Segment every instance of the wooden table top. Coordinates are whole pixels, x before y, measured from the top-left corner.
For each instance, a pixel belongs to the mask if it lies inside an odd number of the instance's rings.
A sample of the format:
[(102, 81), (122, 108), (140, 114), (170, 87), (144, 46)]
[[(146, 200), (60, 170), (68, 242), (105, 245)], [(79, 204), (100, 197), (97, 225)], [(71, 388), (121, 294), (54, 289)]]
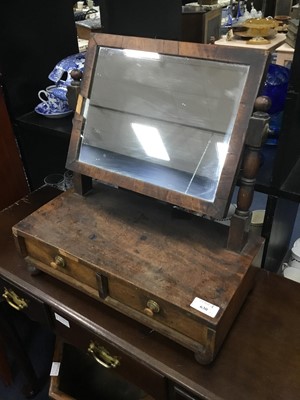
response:
[(206, 367), (196, 363), (193, 353), (168, 339), (146, 328), (140, 324), (115, 311), (45, 274), (30, 276), (23, 260), (17, 253), (11, 231), (13, 225), (57, 194), (57, 191), (45, 186), (0, 213), (0, 275), (22, 289), (43, 300), (57, 311), (61, 312), (80, 322), (83, 327), (96, 333), (128, 352), (141, 362), (146, 363), (186, 389), (207, 399), (250, 400), (299, 400), (300, 385), (300, 284), (258, 268), (256, 284), (245, 303), (214, 362)]
[(222, 36), (219, 40), (215, 41), (216, 46), (217, 45), (221, 45), (237, 47), (246, 48), (260, 49), (261, 50), (273, 51), (282, 44), (284, 43), (286, 36), (284, 33), (277, 33), (275, 37), (271, 39), (269, 44), (247, 44), (247, 41), (239, 38), (230, 40), (230, 41), (226, 40), (226, 35)]

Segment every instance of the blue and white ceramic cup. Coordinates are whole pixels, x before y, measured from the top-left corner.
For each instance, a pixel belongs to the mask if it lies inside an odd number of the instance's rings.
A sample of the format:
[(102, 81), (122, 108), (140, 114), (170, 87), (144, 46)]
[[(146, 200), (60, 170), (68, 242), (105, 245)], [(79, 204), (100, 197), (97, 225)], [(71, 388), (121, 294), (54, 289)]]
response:
[(49, 93), (53, 93), (54, 95), (62, 100), (67, 100), (67, 87), (65, 86), (55, 85), (51, 85), (47, 87), (46, 90)]

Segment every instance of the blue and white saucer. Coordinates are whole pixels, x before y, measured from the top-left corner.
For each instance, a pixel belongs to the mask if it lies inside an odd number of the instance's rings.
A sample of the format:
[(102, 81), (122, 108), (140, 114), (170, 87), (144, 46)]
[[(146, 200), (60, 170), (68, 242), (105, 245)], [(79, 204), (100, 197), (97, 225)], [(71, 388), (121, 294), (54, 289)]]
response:
[(63, 111), (56, 110), (50, 109), (46, 102), (41, 102), (34, 108), (35, 112), (39, 114), (48, 118), (62, 118), (67, 116), (73, 113), (73, 110), (67, 109)]

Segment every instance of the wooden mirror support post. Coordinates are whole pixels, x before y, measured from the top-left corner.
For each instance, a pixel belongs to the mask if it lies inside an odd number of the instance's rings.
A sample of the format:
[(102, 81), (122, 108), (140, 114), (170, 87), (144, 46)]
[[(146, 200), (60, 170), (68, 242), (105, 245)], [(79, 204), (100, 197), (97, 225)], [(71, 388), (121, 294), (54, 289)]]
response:
[(259, 169), (261, 158), (260, 154), (261, 148), (268, 134), (269, 122), (270, 117), (267, 111), (270, 107), (270, 99), (264, 95), (256, 99), (255, 106), (255, 111), (250, 119), (246, 137), (244, 156), (242, 163), (240, 180), (240, 185), (237, 198), (237, 208), (231, 220), (228, 239), (227, 248), (236, 252), (240, 252), (243, 248), (247, 241), (250, 228), (251, 216), (250, 208), (252, 203), (256, 178)]
[(67, 90), (67, 96), (68, 102), (70, 109), (74, 110), (75, 112), (77, 101), (77, 99), (80, 91), (82, 76), (83, 78), (83, 73), (79, 70), (73, 70), (71, 71), (71, 75), (72, 79), (71, 83), (68, 87)]
[(88, 176), (80, 174), (81, 173), (74, 173), (73, 178), (73, 183), (75, 192), (83, 196), (83, 195), (87, 194), (91, 189), (92, 191), (92, 178)]
[[(71, 71), (72, 80), (70, 85), (68, 86), (67, 95), (69, 106), (75, 112), (79, 93), (81, 89), (81, 82), (84, 74), (80, 71), (75, 69)], [(78, 173), (74, 173), (73, 178), (74, 188), (76, 193), (84, 195), (92, 189), (92, 178)]]

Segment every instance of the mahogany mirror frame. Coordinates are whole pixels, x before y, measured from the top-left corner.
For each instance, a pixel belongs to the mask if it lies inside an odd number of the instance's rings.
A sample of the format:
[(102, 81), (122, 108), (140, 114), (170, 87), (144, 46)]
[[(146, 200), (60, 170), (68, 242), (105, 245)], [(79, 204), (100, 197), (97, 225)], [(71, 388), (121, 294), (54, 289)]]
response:
[[(258, 95), (268, 65), (269, 53), (263, 50), (237, 48), (233, 47), (163, 40), (96, 33), (91, 35), (86, 55), (84, 72), (73, 121), (73, 126), (67, 159), (66, 168), (85, 176), (122, 188), (136, 192), (174, 205), (190, 211), (200, 213), (215, 218), (222, 218), (226, 215), (240, 167), (249, 121), (252, 114), (255, 100)], [(200, 198), (190, 196), (122, 175), (79, 161), (81, 138), (85, 121), (83, 114), (85, 101), (90, 98), (94, 71), (96, 66), (99, 47), (148, 51), (172, 56), (187, 57), (235, 64), (246, 65), (249, 69), (234, 125), (229, 143), (228, 150), (215, 195), (214, 201), (207, 201)]]

